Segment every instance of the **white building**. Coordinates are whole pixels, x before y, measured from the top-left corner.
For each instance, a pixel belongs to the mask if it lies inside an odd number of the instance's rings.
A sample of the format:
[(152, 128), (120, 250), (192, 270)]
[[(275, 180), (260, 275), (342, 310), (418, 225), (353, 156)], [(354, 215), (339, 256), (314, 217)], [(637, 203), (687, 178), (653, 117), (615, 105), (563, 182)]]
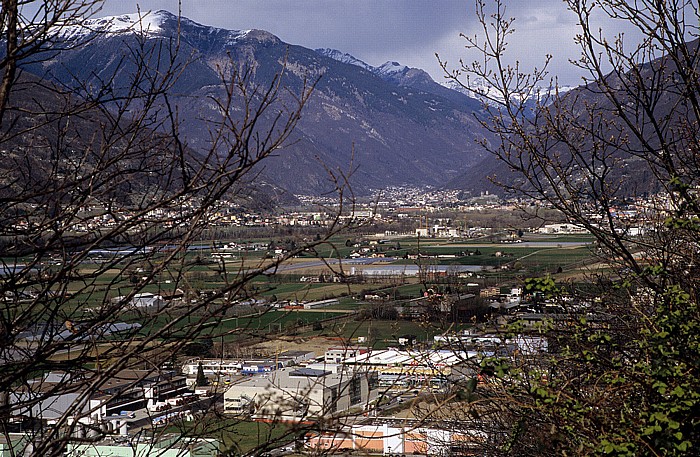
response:
[(562, 223), (558, 224), (547, 224), (537, 230), (539, 233), (552, 234), (584, 234), (589, 233), (588, 230), (583, 227), (568, 223)]
[(339, 303), (339, 299), (328, 299), (324, 300), (308, 302), (303, 304), (304, 309), (315, 309), (329, 306), (336, 305)]
[(270, 419), (293, 422), (313, 421), (325, 417), (329, 417), (354, 407), (364, 407), (376, 397), (376, 376), (363, 371), (342, 370), (336, 373), (326, 370), (303, 368), (285, 368), (263, 376), (256, 376), (230, 387), (224, 394), (224, 412), (240, 414), (250, 413), (253, 419), (262, 420)]
[(451, 227), (438, 225), (433, 225), (435, 226), (417, 228), (415, 231), (415, 235), (418, 237), (423, 237), (452, 238), (460, 238), (465, 236), (465, 232), (460, 228)]
[(205, 376), (220, 375), (230, 375), (237, 374), (241, 369), (244, 361), (227, 359), (194, 359), (185, 363), (182, 368), (183, 373), (188, 376), (197, 376), (199, 364), (201, 363)]
[[(128, 306), (139, 308), (153, 307), (157, 308), (161, 308), (165, 303), (165, 302), (162, 296), (151, 293), (140, 293), (134, 295), (128, 303)], [(118, 303), (123, 302), (127, 298), (124, 296), (119, 296), (112, 299), (112, 303)]]
[(347, 358), (356, 357), (362, 354), (368, 353), (370, 349), (366, 347), (350, 346), (339, 346), (337, 347), (331, 347), (326, 350), (324, 357), (324, 362), (327, 364), (338, 364), (342, 362)]
[(394, 349), (390, 348), (385, 350), (375, 350), (345, 359), (341, 362), (346, 366), (359, 368), (377, 373), (379, 387), (404, 389), (418, 387), (424, 387), (436, 390), (444, 389), (454, 378), (462, 378), (465, 371), (464, 367), (469, 359), (479, 354), (475, 352), (468, 352), (457, 350), (443, 350), (411, 351)]

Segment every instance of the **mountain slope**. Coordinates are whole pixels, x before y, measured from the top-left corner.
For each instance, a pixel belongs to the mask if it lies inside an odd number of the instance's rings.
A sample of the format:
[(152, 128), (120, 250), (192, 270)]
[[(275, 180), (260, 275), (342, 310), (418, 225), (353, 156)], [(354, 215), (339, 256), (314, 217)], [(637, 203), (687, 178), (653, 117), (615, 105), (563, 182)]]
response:
[[(606, 194), (618, 197), (642, 196), (668, 190), (667, 185), (676, 174), (684, 175), (687, 164), (696, 162), (695, 148), (697, 128), (697, 115), (689, 99), (698, 95), (688, 93), (698, 89), (683, 80), (680, 74), (689, 72), (688, 67), (679, 72), (672, 58), (664, 56), (638, 66), (630, 73), (609, 73), (604, 80), (575, 88), (562, 94), (547, 107), (551, 114), (540, 115), (538, 127), (541, 132), (535, 143), (540, 151), (548, 151), (548, 157), (555, 158), (551, 165), (583, 194), (590, 191), (590, 185), (604, 186)], [(475, 193), (492, 186), (485, 177), (516, 187), (525, 184), (524, 176), (511, 172), (504, 162), (486, 157), (482, 163), (448, 183), (447, 188), (462, 189)], [(688, 55), (697, 55), (700, 39), (686, 44)], [(695, 66), (689, 73), (698, 74), (698, 61), (694, 58)], [(546, 127), (543, 120), (548, 115), (553, 123)], [(696, 182), (697, 177), (686, 177), (689, 183)], [(527, 156), (522, 165), (527, 168)], [(537, 166), (527, 170), (539, 170)]]
[[(420, 70), (404, 69), (379, 75), (353, 63), (342, 62), (307, 48), (286, 44), (265, 30), (231, 31), (205, 26), (161, 11), (148, 16), (145, 23), (139, 24), (135, 15), (95, 20), (88, 29), (73, 30), (56, 38), (58, 42), (78, 39), (87, 41), (72, 51), (58, 53), (47, 61), (25, 67), (31, 72), (69, 86), (95, 87), (108, 81), (115, 92), (129, 87), (131, 72), (136, 71), (138, 59), (144, 58), (150, 68), (168, 68), (175, 45), (178, 53), (172, 60), (180, 73), (173, 84), (171, 101), (176, 104), (181, 122), (180, 131), (186, 135), (188, 145), (196, 150), (204, 150), (211, 145), (210, 120), (221, 114), (213, 101), (226, 96), (221, 80), (229, 78), (233, 69), (248, 71), (253, 84), (268, 88), (276, 74), (283, 72), (282, 84), (290, 91), (298, 93), (308, 82), (315, 82), (315, 90), (290, 141), (279, 152), (279, 156), (266, 161), (262, 174), (266, 181), (298, 194), (325, 192), (333, 186), (328, 180), (328, 169), (352, 173), (351, 182), (355, 191), (361, 193), (373, 188), (410, 183), (440, 185), (462, 174), (485, 156), (477, 142), (486, 133), (474, 117), (480, 115), (478, 102), (434, 83)], [(292, 99), (283, 94), (275, 107), (280, 107)]]

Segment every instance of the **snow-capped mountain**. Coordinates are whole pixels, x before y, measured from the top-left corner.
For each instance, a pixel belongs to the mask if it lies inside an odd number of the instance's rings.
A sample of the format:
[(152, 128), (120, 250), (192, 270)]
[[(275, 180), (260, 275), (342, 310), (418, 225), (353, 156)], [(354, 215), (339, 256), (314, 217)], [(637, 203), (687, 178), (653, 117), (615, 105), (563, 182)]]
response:
[(389, 61), (378, 67), (376, 67), (375, 72), (380, 75), (385, 77), (398, 74), (403, 74), (410, 69), (406, 66), (394, 61)]
[(335, 49), (327, 48), (320, 48), (315, 51), (322, 55), (347, 64), (354, 65), (369, 71), (385, 79), (395, 78), (398, 75), (404, 74), (411, 69), (406, 66), (394, 61), (388, 61), (377, 67), (368, 64), (352, 55)]
[[(349, 54), (335, 49), (324, 48), (315, 50), (323, 55), (345, 63), (358, 66), (372, 72), (385, 80), (404, 86), (415, 86), (415, 80), (420, 79), (423, 85), (432, 83), (493, 106), (497, 105), (503, 101), (503, 95), (481, 78), (471, 78), (467, 81), (463, 81), (464, 86), (450, 79), (437, 84), (424, 70), (412, 68), (395, 61), (388, 61), (377, 67), (371, 65)], [(552, 101), (555, 94), (554, 88), (543, 88), (538, 89), (536, 93), (525, 95), (526, 103), (534, 104), (538, 100), (548, 103)], [(573, 86), (559, 86), (557, 89), (560, 96), (574, 88)], [(432, 92), (439, 91), (433, 87)], [(441, 95), (447, 95), (446, 91)]]
[(338, 61), (359, 67), (371, 72), (385, 81), (401, 87), (416, 89), (424, 93), (431, 94), (442, 97), (471, 110), (480, 111), (482, 107), (474, 97), (467, 93), (450, 89), (435, 82), (428, 73), (421, 69), (409, 67), (393, 60), (376, 67), (371, 65), (349, 54), (333, 49), (324, 48), (315, 50), (320, 54)]
[(234, 42), (245, 37), (252, 30), (228, 30), (202, 25), (183, 17), (178, 17), (164, 10), (119, 15), (85, 19), (82, 23), (68, 26), (58, 25), (56, 32), (56, 37), (61, 40), (82, 42), (88, 38), (98, 35), (108, 37), (136, 34), (153, 38), (171, 33), (174, 25), (197, 31), (203, 34), (227, 35), (229, 41)]
[[(449, 181), (456, 187), (478, 193), (488, 182), (486, 174), (502, 175), (508, 180), (509, 172), (496, 168), (495, 160), (478, 145), (479, 140), (494, 141), (480, 121), (485, 119), (482, 102), (473, 98), (474, 92), (496, 96), (477, 80), (468, 95), (435, 82), (425, 71), (392, 62), (374, 67), (348, 54), (328, 49), (316, 51), (283, 42), (271, 33), (260, 30), (227, 30), (199, 24), (163, 11), (153, 13), (126, 15), (89, 20), (78, 26), (60, 28), (54, 38), (56, 49), (47, 51), (47, 58), (21, 63), (22, 72), (44, 82), (53, 80), (63, 88), (75, 87), (77, 96), (95, 88), (95, 97), (105, 96), (114, 99), (128, 95), (139, 65), (148, 65), (160, 71), (146, 73), (157, 76), (174, 64), (177, 76), (168, 87), (170, 99), (182, 123), (177, 126), (188, 146), (194, 150), (206, 151), (211, 145), (211, 123), (221, 116), (220, 106), (211, 101), (226, 99), (226, 86), (223, 82), (235, 71), (243, 70), (252, 85), (268, 88), (281, 73), (285, 90), (280, 94), (279, 103), (268, 112), (271, 117), (288, 103), (295, 103), (292, 95), (315, 83), (315, 89), (288, 144), (277, 151), (279, 155), (265, 161), (259, 179), (297, 194), (329, 191), (328, 170), (352, 170), (351, 183), (357, 195), (369, 189), (404, 184), (443, 186)], [(578, 99), (593, 96), (584, 88), (577, 88)], [(232, 117), (243, 115), (241, 107), (234, 104)], [(259, 120), (261, 129), (273, 122), (271, 118)], [(45, 100), (39, 92), (30, 96), (34, 100)], [(167, 52), (178, 45), (175, 59)], [(562, 103), (575, 98), (567, 94)], [(560, 95), (569, 88), (558, 88)]]
[(138, 33), (146, 35), (156, 35), (162, 31), (161, 27), (167, 16), (159, 12), (157, 13), (146, 13), (142, 14), (136, 13), (117, 16), (112, 16), (93, 19), (86, 19), (80, 24), (65, 26), (58, 26), (56, 33), (60, 38), (70, 40), (79, 40), (89, 35), (96, 34), (103, 34), (116, 35), (126, 33)]

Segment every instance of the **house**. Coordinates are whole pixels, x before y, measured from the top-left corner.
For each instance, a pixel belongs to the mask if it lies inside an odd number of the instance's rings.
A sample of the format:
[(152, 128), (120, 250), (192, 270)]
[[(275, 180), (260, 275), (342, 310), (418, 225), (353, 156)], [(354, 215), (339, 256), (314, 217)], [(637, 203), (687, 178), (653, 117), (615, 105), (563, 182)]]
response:
[[(161, 295), (157, 295), (152, 293), (140, 293), (135, 295), (128, 301), (127, 305), (132, 307), (139, 308), (153, 308), (160, 309), (165, 303), (164, 299)], [(117, 303), (124, 302), (127, 298), (124, 296), (117, 296), (119, 297), (112, 298), (111, 302), (115, 304)]]

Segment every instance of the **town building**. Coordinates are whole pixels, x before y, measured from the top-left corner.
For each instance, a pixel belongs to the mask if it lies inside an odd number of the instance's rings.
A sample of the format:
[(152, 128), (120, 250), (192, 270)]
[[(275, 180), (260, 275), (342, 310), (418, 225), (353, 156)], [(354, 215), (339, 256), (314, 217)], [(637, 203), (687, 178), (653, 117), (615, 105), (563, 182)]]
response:
[[(128, 301), (127, 306), (138, 308), (152, 308), (159, 309), (163, 307), (166, 303), (163, 296), (152, 293), (146, 292), (142, 293), (136, 294)], [(111, 302), (115, 304), (123, 302), (126, 300), (126, 296), (120, 296), (112, 298)]]
[(28, 442), (31, 440), (31, 435), (23, 433), (4, 433), (0, 435), (0, 457), (15, 457), (24, 455), (23, 451), (32, 445)]
[(348, 358), (355, 357), (369, 352), (371, 348), (356, 346), (339, 346), (335, 347), (331, 347), (326, 350), (324, 357), (324, 362), (327, 364), (338, 364)]
[(297, 365), (306, 361), (313, 359), (316, 354), (312, 351), (293, 351), (289, 350), (264, 359), (250, 359), (246, 360), (238, 359), (219, 358), (213, 359), (205, 359), (193, 358), (184, 363), (182, 367), (182, 372), (187, 376), (191, 378), (196, 376), (198, 372), (200, 363), (205, 376), (229, 376), (239, 374), (251, 374), (266, 373), (285, 366)]
[(550, 234), (585, 234), (589, 233), (587, 229), (578, 225), (567, 223), (561, 223), (557, 224), (546, 224), (537, 230), (539, 233)]
[(191, 359), (182, 366), (182, 372), (189, 377), (193, 377), (197, 375), (200, 363), (201, 365), (205, 376), (218, 376), (233, 375), (239, 373), (243, 365), (243, 361), (239, 360), (223, 359)]

